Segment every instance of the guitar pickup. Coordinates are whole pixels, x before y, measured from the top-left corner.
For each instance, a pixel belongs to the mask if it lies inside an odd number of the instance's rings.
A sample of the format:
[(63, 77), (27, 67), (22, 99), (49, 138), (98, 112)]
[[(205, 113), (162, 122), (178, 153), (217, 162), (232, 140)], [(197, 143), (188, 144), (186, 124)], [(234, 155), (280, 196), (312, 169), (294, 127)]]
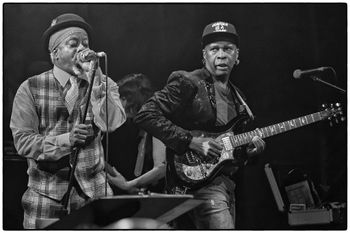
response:
[(225, 150), (232, 150), (233, 148), (233, 146), (232, 145), (229, 137), (226, 137), (222, 138), (222, 141), (225, 148)]

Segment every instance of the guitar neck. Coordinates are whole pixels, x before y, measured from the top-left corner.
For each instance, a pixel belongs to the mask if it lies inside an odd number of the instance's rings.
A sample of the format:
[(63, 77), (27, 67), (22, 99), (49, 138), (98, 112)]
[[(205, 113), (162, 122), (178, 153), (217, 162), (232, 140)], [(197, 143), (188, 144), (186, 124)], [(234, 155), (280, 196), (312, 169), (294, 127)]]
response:
[(279, 123), (262, 128), (252, 131), (244, 133), (238, 135), (234, 135), (230, 137), (232, 145), (235, 147), (241, 146), (250, 143), (252, 138), (255, 136), (260, 136), (261, 138), (265, 138), (273, 136), (282, 133), (302, 127), (319, 121), (323, 120), (327, 117), (327, 113), (325, 111), (321, 111), (311, 114), (307, 115), (290, 120)]

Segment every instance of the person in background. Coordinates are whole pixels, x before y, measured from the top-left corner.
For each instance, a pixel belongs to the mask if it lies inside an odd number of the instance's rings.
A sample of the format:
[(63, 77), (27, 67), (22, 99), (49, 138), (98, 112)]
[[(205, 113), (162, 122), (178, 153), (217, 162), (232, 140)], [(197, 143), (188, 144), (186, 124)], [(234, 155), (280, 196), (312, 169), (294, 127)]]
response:
[[(105, 166), (104, 155), (101, 139), (102, 132), (113, 131), (125, 122), (126, 116), (119, 96), (118, 85), (109, 77), (109, 91), (106, 90), (106, 77), (98, 67), (93, 84), (91, 74), (90, 63), (94, 60), (88, 61), (81, 58), (81, 53), (94, 53), (89, 48), (89, 41), (91, 37), (91, 27), (83, 18), (75, 14), (67, 13), (55, 18), (43, 35), (45, 46), (49, 51), (53, 68), (45, 72), (26, 79), (20, 86), (15, 95), (10, 124), (15, 146), (18, 154), (25, 157), (28, 163), (28, 187), (22, 198), (22, 204), (24, 211), (24, 229), (35, 229), (44, 227), (49, 222), (54, 221), (68, 213), (78, 209), (93, 199), (114, 194), (106, 181), (103, 170)], [(68, 194), (69, 177), (75, 149), (79, 150), (72, 189)], [(93, 85), (91, 99), (87, 102), (89, 85)], [(105, 104), (108, 100), (108, 130), (106, 126), (106, 114)], [(89, 106), (84, 124), (83, 113), (86, 106)], [(69, 201), (66, 209), (63, 202), (65, 196)]]
[[(241, 92), (230, 81), (231, 71), (239, 62), (239, 45), (238, 34), (235, 27), (231, 23), (219, 21), (210, 24), (205, 27), (202, 36), (202, 50), (204, 67), (191, 72), (181, 71), (176, 71), (171, 74), (165, 87), (161, 90), (156, 92), (142, 107), (136, 116), (135, 121), (138, 126), (162, 141), (167, 146), (167, 190), (171, 193), (187, 193), (194, 194), (196, 198), (205, 199), (204, 203), (195, 208), (190, 214), (193, 223), (197, 229), (235, 229), (235, 183), (232, 178), (233, 173), (237, 170), (233, 163), (226, 163), (218, 174), (199, 187), (186, 186), (178, 176), (174, 161), (176, 155), (185, 159), (186, 152), (190, 150), (196, 153), (193, 157), (193, 161), (203, 161), (202, 171), (206, 165), (219, 159), (224, 146), (204, 133), (198, 134), (193, 130), (199, 130), (207, 132), (216, 132), (231, 129), (239, 117), (254, 118)], [(261, 137), (253, 136), (248, 146), (240, 150), (250, 156), (260, 153), (264, 150), (265, 144)]]
[[(108, 168), (109, 174), (107, 174), (110, 183), (116, 194), (131, 193), (135, 193), (144, 190), (160, 193), (164, 191), (164, 180), (166, 167), (165, 162), (165, 148), (164, 144), (144, 131), (139, 129), (135, 124), (133, 120), (136, 114), (144, 103), (153, 93), (153, 88), (149, 79), (143, 74), (128, 74), (118, 82), (120, 95), (127, 117), (126, 122), (114, 132), (109, 135), (110, 151), (111, 155)], [(123, 147), (114, 147), (118, 143)]]

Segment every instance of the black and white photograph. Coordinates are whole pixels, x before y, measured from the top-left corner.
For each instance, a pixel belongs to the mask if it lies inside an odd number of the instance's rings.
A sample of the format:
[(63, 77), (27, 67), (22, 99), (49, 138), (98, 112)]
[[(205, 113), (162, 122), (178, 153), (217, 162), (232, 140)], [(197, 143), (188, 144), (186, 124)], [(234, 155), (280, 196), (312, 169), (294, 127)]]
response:
[(2, 99), (3, 156), (2, 177), (2, 230), (278, 230), (347, 230), (347, 140), (348, 10), (346, 2), (100, 2), (3, 2), (2, 7)]

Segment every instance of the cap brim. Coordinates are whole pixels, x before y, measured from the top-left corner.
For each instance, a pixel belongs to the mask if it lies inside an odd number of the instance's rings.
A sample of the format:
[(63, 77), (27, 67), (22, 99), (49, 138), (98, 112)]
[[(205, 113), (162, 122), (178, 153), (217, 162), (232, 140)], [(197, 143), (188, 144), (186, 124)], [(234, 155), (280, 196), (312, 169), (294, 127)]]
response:
[(228, 41), (234, 43), (237, 47), (239, 44), (239, 36), (235, 34), (224, 32), (218, 32), (216, 33), (208, 34), (202, 38), (202, 46), (203, 48), (207, 45), (214, 42), (219, 41)]

